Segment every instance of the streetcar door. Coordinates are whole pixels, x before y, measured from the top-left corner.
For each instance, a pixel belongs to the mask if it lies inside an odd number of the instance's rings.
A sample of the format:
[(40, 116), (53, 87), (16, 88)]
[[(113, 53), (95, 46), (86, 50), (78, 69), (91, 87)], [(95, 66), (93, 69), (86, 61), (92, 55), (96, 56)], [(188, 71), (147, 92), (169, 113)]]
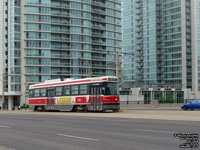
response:
[(92, 86), (91, 88), (90, 86), (91, 96), (91, 104), (90, 109), (93, 110), (101, 110), (102, 108), (101, 103), (102, 105), (101, 100), (101, 87), (99, 86)]
[(55, 96), (55, 89), (47, 89), (47, 97), (50, 98), (51, 96), (51, 98)]
[(55, 89), (47, 89), (47, 110), (52, 110), (54, 105), (55, 97), (54, 99), (55, 95)]

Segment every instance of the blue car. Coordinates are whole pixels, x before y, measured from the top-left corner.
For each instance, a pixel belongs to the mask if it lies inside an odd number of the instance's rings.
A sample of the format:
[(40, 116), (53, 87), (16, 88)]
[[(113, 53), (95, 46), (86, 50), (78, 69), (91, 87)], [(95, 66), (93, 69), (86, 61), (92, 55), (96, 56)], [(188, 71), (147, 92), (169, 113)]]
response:
[(200, 109), (200, 100), (192, 100), (191, 102), (183, 104), (181, 107), (181, 109), (186, 110), (190, 109), (188, 110)]

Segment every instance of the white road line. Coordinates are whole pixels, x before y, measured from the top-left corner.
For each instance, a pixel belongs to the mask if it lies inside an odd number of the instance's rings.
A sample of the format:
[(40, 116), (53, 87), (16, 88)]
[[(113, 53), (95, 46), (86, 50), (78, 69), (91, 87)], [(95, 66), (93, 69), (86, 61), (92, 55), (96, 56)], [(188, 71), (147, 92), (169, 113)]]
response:
[(151, 132), (162, 133), (166, 133), (173, 134), (177, 132), (167, 131), (163, 131), (155, 130), (141, 129), (132, 129), (130, 130), (138, 131)]
[(68, 124), (70, 123), (58, 122), (48, 121), (44, 121), (42, 122), (49, 123), (62, 124)]
[(100, 141), (98, 139), (94, 139), (85, 137), (81, 137), (69, 135), (59, 134), (56, 135), (66, 137), (79, 139), (93, 141)]
[(0, 125), (0, 128), (11, 128), (8, 126)]

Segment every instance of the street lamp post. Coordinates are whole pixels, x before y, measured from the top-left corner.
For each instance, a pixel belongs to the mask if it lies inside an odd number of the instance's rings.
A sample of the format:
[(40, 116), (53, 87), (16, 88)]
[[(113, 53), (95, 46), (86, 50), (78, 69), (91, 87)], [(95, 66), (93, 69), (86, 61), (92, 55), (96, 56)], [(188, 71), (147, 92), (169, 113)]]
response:
[(92, 75), (92, 60), (89, 65), (89, 76), (91, 79)]
[(116, 60), (116, 75), (118, 82), (119, 80), (119, 63), (118, 52), (116, 52), (115, 54), (116, 58), (115, 62)]

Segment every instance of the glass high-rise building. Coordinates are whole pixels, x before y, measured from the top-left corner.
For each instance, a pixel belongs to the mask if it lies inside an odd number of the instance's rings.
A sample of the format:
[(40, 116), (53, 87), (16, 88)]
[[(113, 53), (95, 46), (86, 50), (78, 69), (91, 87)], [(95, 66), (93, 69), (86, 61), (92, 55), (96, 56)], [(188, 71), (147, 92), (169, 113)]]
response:
[[(1, 17), (0, 28), (0, 43), (4, 46), (0, 48), (2, 65), (1, 73), (2, 85), (0, 94), (4, 93), (4, 104), (9, 103), (9, 107), (21, 104), (26, 102), (26, 95), (27, 87), (31, 84), (42, 82), (49, 79), (68, 78), (82, 78), (93, 76), (116, 75), (116, 64), (116, 60), (121, 61), (121, 57), (116, 58), (116, 52), (121, 52), (121, 0), (38, 0), (1, 0), (0, 5)], [(121, 76), (121, 72), (119, 69), (119, 76)]]
[(123, 51), (135, 54), (131, 57), (127, 55), (123, 61), (124, 87), (132, 88), (136, 87), (151, 88), (149, 87), (162, 88), (190, 89), (194, 92), (195, 98), (199, 98), (200, 84), (199, 64), (200, 44), (199, 38), (200, 6), (200, 1), (186, 0), (124, 0), (123, 5)]

